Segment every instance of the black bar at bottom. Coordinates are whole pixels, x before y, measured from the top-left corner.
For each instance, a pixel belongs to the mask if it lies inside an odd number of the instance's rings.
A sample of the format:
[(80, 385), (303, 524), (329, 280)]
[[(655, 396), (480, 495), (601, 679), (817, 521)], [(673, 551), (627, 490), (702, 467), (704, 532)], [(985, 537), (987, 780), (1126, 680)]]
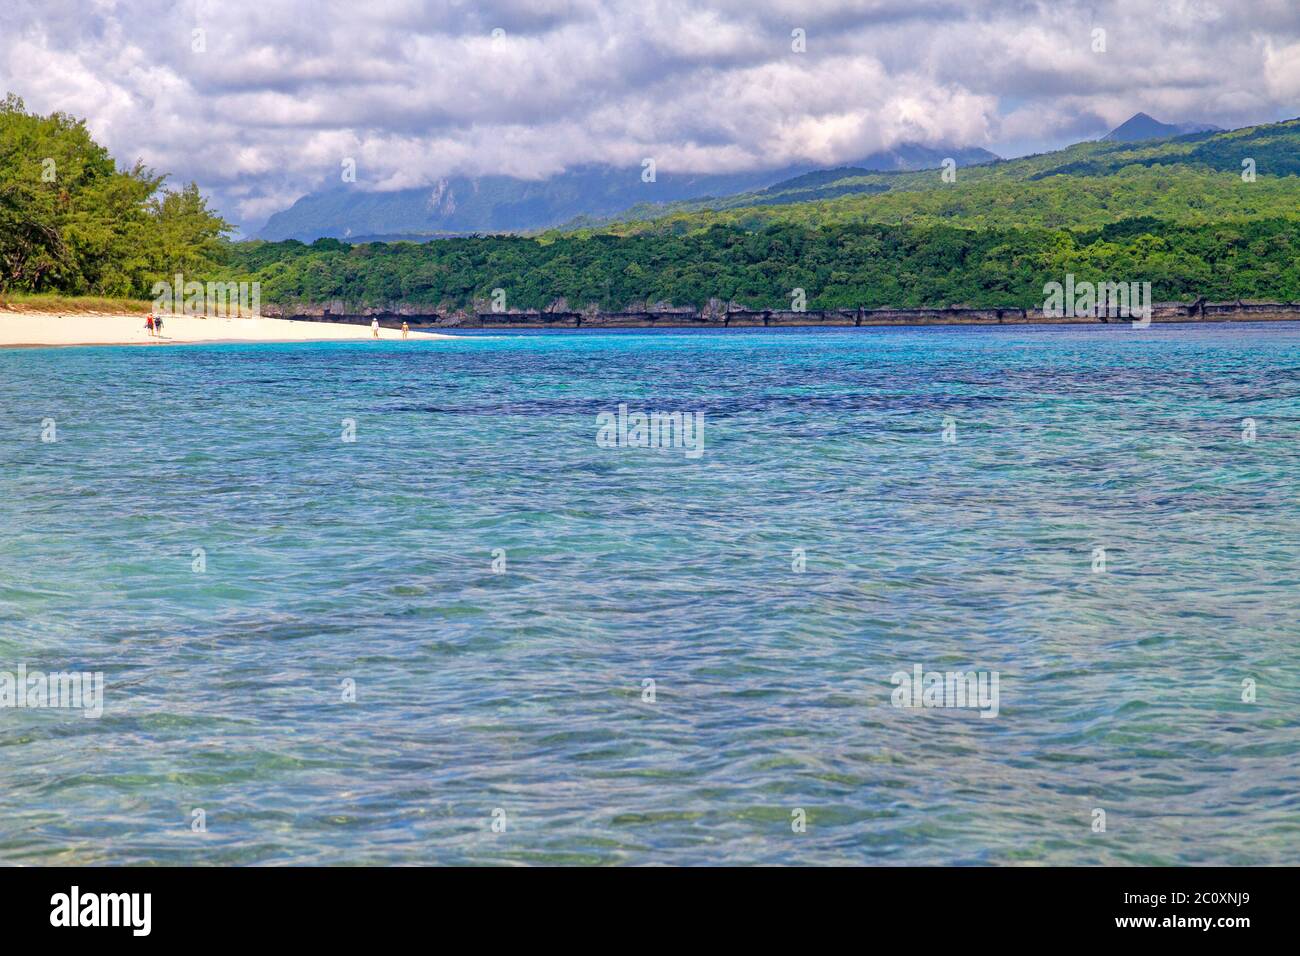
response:
[(1296, 873), (1290, 868), (1138, 869), (618, 869), (383, 869), (339, 868), (145, 869), (31, 868), (0, 870), (6, 941), (67, 938), (176, 943), (321, 943), (331, 947), (433, 929), (441, 936), (453, 928), (474, 933), (467, 941), (495, 942), (514, 937), (535, 943), (580, 935), (613, 941), (675, 937), (687, 920), (734, 942), (781, 928), (820, 932), (843, 929), (860, 939), (965, 942), (1009, 940), (1018, 929), (1046, 928), (1061, 942), (1095, 938), (1186, 939), (1195, 936), (1229, 946), (1259, 930), (1284, 931)]

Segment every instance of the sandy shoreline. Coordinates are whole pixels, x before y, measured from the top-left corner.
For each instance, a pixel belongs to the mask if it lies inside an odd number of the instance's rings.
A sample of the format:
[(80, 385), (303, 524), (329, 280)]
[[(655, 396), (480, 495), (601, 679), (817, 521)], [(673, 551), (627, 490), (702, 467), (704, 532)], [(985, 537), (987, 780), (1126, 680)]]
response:
[[(178, 315), (165, 318), (162, 338), (151, 336), (145, 329), (145, 317), (139, 314), (49, 313), (0, 311), (0, 348), (94, 345), (158, 345), (236, 342), (298, 342), (372, 339), (372, 330), (367, 326), (338, 323), (307, 322), (270, 318), (214, 318)], [(445, 339), (454, 337), (413, 331), (409, 340)], [(380, 338), (389, 340), (402, 338), (400, 330), (380, 328)]]

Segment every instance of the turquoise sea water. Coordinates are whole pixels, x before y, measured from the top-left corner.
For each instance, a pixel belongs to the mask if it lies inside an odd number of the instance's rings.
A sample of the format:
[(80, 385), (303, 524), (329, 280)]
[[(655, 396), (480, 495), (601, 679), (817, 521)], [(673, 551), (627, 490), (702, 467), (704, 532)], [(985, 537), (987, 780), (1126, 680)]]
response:
[[(0, 709), (0, 863), (1296, 863), (1300, 826), (1300, 324), (1197, 326), (474, 335), (456, 341), (23, 350), (0, 352), (0, 669), (103, 671), (106, 702), (99, 720), (64, 709)], [(891, 675), (913, 668), (999, 672), (999, 713), (893, 707)], [(703, 412), (705, 453), (597, 446), (596, 416), (622, 403), (632, 410)], [(54, 419), (56, 441), (41, 442), (43, 419)]]

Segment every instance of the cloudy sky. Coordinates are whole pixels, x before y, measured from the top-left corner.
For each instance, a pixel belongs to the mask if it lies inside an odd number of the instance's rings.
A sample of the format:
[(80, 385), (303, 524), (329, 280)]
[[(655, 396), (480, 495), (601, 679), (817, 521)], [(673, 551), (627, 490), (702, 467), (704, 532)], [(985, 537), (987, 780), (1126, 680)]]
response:
[[(251, 228), (301, 195), (339, 179), (342, 160), (355, 158), (358, 183), (378, 190), (421, 186), (452, 173), (545, 176), (582, 162), (635, 165), (652, 156), (661, 170), (724, 171), (783, 165), (798, 161), (838, 164), (903, 141), (984, 147), (1013, 156), (1098, 136), (1140, 109), (1168, 122), (1201, 121), (1232, 127), (1300, 115), (1300, 3), (1295, 0), (978, 0), (340, 0), (4, 0), (0, 5), (0, 92), (11, 89), (39, 113), (60, 109), (82, 117), (122, 163), (140, 159), (178, 181), (197, 180), (226, 216)], [(805, 52), (796, 52), (795, 30), (803, 30)]]

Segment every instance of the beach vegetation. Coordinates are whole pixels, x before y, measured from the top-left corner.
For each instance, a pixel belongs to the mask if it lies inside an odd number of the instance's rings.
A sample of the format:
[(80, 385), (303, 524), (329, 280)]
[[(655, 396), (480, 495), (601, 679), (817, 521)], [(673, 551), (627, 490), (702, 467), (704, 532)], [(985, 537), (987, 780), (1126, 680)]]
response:
[(175, 190), (166, 187), (166, 177), (137, 162), (124, 168), (91, 135), (84, 122), (59, 111), (45, 117), (29, 112), (20, 98), (11, 93), (0, 102), (0, 294), (37, 293), (118, 298), (145, 298), (154, 280), (179, 271), (197, 273), (214, 271), (226, 253), (230, 225), (214, 212), (194, 183)]

